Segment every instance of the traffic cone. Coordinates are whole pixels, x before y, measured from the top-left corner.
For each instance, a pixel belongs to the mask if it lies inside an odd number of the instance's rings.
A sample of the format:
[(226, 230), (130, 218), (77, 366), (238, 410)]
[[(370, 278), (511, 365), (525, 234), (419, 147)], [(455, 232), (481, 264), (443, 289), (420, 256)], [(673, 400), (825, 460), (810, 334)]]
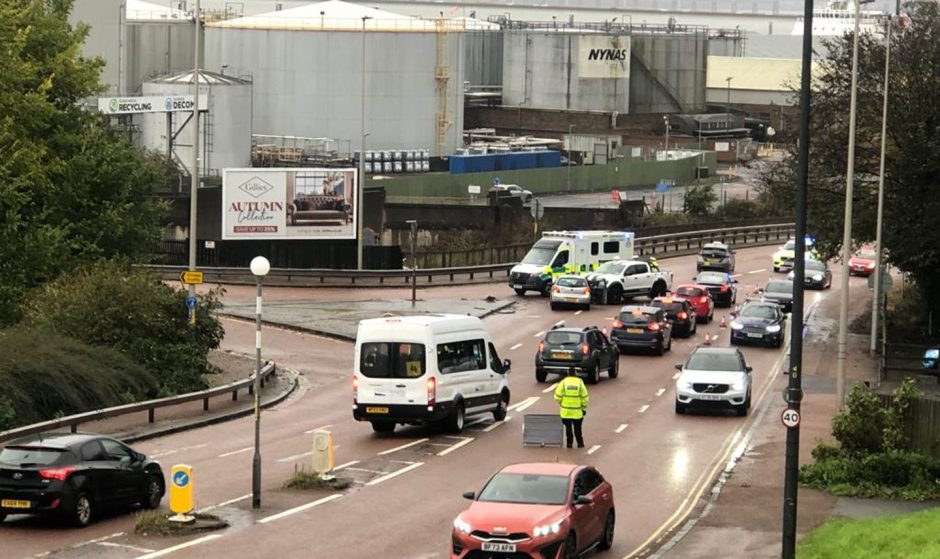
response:
[(710, 335), (706, 333), (705, 335), (704, 344), (706, 346), (710, 346), (711, 344), (711, 339)]
[(719, 326), (721, 328), (727, 328), (727, 325), (725, 316), (722, 316), (721, 319)]

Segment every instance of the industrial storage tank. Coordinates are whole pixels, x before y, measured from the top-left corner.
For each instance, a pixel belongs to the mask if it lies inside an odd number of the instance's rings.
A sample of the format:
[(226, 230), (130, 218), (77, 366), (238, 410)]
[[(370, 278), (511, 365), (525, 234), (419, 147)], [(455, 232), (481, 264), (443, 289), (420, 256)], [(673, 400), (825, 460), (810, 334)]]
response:
[[(206, 24), (205, 68), (215, 69), (227, 66), (231, 74), (250, 75), (255, 89), (254, 128), (260, 134), (334, 138), (341, 145), (349, 141), (354, 148), (360, 145), (362, 123), (365, 119), (366, 150), (430, 149), (433, 155), (450, 155), (463, 141), (464, 23), (445, 19), (427, 20), (335, 0), (289, 9)], [(364, 74), (366, 87), (365, 112), (363, 116), (361, 88)]]
[[(220, 175), (223, 168), (250, 166), (252, 134), (252, 83), (244, 79), (205, 71), (200, 71), (200, 96), (205, 98), (205, 111), (200, 114), (200, 172), (201, 176)], [(143, 113), (141, 125), (141, 142), (145, 147), (167, 153), (168, 115), (172, 118), (169, 131), (171, 136), (176, 135), (170, 156), (188, 173), (192, 163), (192, 124), (187, 122), (192, 112)], [(193, 73), (190, 71), (145, 82), (142, 87), (144, 96), (193, 96)]]

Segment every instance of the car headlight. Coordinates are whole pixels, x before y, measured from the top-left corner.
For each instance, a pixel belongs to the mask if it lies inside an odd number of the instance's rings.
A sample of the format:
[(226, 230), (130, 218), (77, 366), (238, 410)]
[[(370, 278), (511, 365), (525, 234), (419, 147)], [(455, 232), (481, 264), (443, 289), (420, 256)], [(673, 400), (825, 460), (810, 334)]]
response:
[(821, 274), (817, 274), (813, 276), (813, 279), (816, 281), (822, 281), (823, 279), (823, 275)]
[(775, 333), (780, 331), (781, 327), (779, 324), (773, 324), (775, 325), (770, 325), (766, 327), (766, 331), (769, 333)]
[(547, 536), (551, 534), (558, 534), (561, 529), (561, 525), (562, 521), (560, 520), (552, 524), (548, 524), (539, 526), (536, 526), (533, 532), (534, 536), (537, 537)]
[(693, 383), (687, 380), (683, 380), (679, 379), (676, 384), (678, 390), (693, 390)]
[(457, 516), (454, 521), (453, 525), (455, 529), (463, 533), (468, 534), (471, 532), (471, 526), (467, 523), (459, 516)]
[(743, 324), (737, 321), (732, 321), (731, 324), (731, 328), (734, 330), (741, 330), (744, 326)]
[(735, 391), (741, 391), (745, 389), (745, 381), (743, 378), (733, 382), (731, 388)]
[(788, 274), (787, 278), (792, 281), (794, 278), (795, 274), (796, 273), (792, 271)]

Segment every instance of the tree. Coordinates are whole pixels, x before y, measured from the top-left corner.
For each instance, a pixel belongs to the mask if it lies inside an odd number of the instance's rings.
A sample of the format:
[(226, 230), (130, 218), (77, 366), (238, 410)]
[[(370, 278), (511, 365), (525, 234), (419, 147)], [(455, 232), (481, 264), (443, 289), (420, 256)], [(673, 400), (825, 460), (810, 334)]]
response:
[(713, 206), (717, 200), (717, 197), (712, 186), (707, 184), (705, 185), (696, 185), (687, 187), (683, 201), (683, 212), (688, 215), (701, 217), (709, 215)]
[(169, 167), (155, 155), (143, 154), (81, 105), (104, 89), (98, 82), (103, 60), (82, 58), (79, 50), (89, 30), (83, 25), (72, 29), (67, 20), (72, 0), (3, 0), (0, 7), (0, 133), (0, 325), (14, 323), (19, 315), (19, 302), (30, 289), (86, 263), (108, 258), (143, 259), (158, 240), (160, 221), (166, 206), (153, 195), (155, 187), (165, 184)]
[[(935, 226), (940, 212), (940, 198), (936, 194), (940, 176), (940, 82), (940, 8), (933, 2), (908, 3), (913, 24), (904, 33), (896, 27), (892, 31), (890, 91), (888, 118), (883, 241), (889, 263), (910, 274), (926, 293), (931, 310), (940, 311), (940, 227)], [(838, 255), (842, 243), (849, 118), (852, 53), (852, 35), (847, 35), (828, 44), (829, 54), (821, 60), (813, 82), (808, 205), (808, 231), (816, 237), (816, 249), (824, 258)], [(865, 34), (859, 37), (858, 101), (853, 210), (853, 237), (855, 243), (872, 242), (875, 237), (885, 48), (883, 35)], [(762, 202), (777, 211), (792, 213), (796, 166), (795, 151), (762, 174), (759, 190)]]

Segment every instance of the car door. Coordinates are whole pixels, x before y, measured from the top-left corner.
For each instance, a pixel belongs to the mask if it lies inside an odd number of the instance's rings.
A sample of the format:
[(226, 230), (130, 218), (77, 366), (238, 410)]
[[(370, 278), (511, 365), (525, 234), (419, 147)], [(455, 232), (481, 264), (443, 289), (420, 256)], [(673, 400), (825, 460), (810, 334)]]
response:
[(503, 368), (503, 363), (499, 356), (493, 343), (489, 341), (488, 345), (489, 355), (489, 368), (487, 372), (488, 378), (488, 393), (495, 398), (493, 402), (498, 402), (499, 395), (504, 381), (509, 381), (505, 376), (509, 373)]
[(107, 506), (120, 501), (120, 494), (116, 487), (116, 476), (119, 465), (105, 451), (98, 440), (91, 440), (81, 445), (78, 450), (78, 454), (82, 463), (85, 468), (83, 472), (85, 479), (82, 489), (90, 493), (97, 502)]
[(593, 499), (593, 513), (591, 521), (594, 527), (595, 541), (601, 537), (605, 526), (607, 513), (613, 506), (611, 491), (607, 491), (607, 485), (602, 475), (595, 468), (588, 467), (585, 471), (585, 488), (589, 491), (588, 495)]
[(646, 285), (649, 274), (647, 266), (642, 264), (632, 264), (625, 269), (624, 274), (624, 291), (631, 294), (642, 293), (646, 292)]
[(594, 353), (596, 353), (597, 357), (598, 372), (608, 369), (610, 366), (609, 350), (606, 345), (602, 335), (599, 331), (589, 331), (589, 342)]
[(111, 461), (115, 465), (113, 477), (113, 485), (117, 500), (125, 504), (137, 502), (143, 494), (146, 480), (142, 462), (136, 459), (136, 454), (124, 445), (112, 439), (103, 438), (98, 439)]
[(597, 503), (593, 502), (585, 504), (575, 504), (579, 496), (587, 496), (592, 497), (588, 469), (586, 468), (579, 471), (576, 475), (573, 483), (571, 492), (572, 520), (576, 533), (579, 534), (578, 541), (578, 551), (581, 552), (599, 538), (600, 531), (597, 525)]

